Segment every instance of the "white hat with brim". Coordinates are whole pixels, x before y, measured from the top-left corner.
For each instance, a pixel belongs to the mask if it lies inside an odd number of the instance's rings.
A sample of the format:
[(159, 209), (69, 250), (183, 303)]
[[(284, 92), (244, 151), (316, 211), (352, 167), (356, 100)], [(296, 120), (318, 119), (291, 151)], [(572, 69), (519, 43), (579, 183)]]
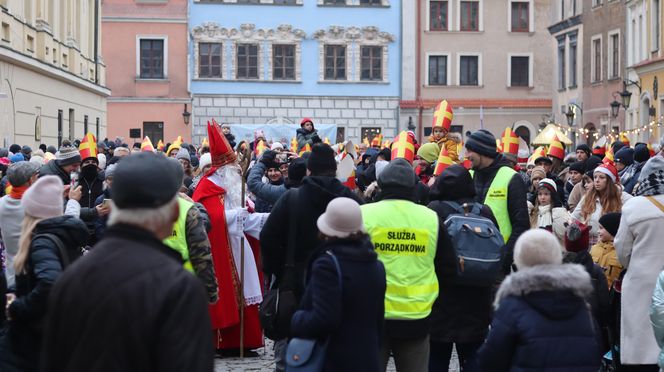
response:
[(317, 226), (320, 232), (325, 235), (330, 237), (345, 238), (352, 234), (365, 231), (362, 218), (362, 215), (359, 204), (354, 200), (346, 197), (339, 197), (334, 199), (328, 204), (325, 212), (317, 219)]

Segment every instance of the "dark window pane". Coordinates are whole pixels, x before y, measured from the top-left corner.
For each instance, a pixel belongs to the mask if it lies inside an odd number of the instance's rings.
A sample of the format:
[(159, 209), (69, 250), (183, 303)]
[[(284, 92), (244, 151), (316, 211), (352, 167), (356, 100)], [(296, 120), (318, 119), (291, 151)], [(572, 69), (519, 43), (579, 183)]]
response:
[(565, 67), (566, 69), (565, 60), (565, 50), (564, 43), (563, 45), (559, 45), (558, 50), (558, 75), (559, 89), (561, 90), (565, 89), (565, 83), (566, 85), (565, 76)]
[(324, 78), (327, 80), (346, 80), (345, 65), (345, 57), (346, 47), (341, 45), (325, 45), (325, 71)]
[(221, 43), (199, 43), (199, 77), (222, 78), (221, 69), (221, 54), (222, 52)]
[(140, 44), (140, 78), (157, 79), (164, 77), (163, 64), (163, 60), (164, 40), (141, 39)]
[(379, 81), (382, 80), (382, 47), (378, 46), (362, 46), (361, 49), (361, 80), (375, 80)]
[(429, 85), (447, 85), (447, 56), (429, 56)]
[(435, 31), (447, 31), (448, 1), (437, 1), (431, 0), (429, 4), (430, 16), (429, 24), (430, 30)]
[(511, 57), (511, 86), (520, 87), (525, 87), (529, 86), (529, 57)]
[(295, 60), (294, 56), (295, 52), (295, 45), (273, 45), (273, 79), (294, 79)]
[(470, 85), (468, 86), (478, 85), (478, 56), (462, 56), (460, 59), (460, 85)]
[(461, 22), (460, 27), (461, 31), (478, 31), (479, 19), (479, 2), (475, 1), (461, 1), (460, 16), (461, 14)]
[(237, 65), (236, 78), (243, 79), (258, 79), (258, 53), (259, 49), (257, 44), (237, 44)]
[(346, 0), (324, 0), (324, 4), (327, 5), (344, 5), (346, 4)]
[(378, 5), (382, 5), (382, 0), (360, 0), (360, 4), (363, 5), (371, 5), (375, 6)]
[(511, 17), (512, 25), (512, 31), (517, 32), (525, 32), (529, 31), (529, 2), (512, 2), (512, 12)]

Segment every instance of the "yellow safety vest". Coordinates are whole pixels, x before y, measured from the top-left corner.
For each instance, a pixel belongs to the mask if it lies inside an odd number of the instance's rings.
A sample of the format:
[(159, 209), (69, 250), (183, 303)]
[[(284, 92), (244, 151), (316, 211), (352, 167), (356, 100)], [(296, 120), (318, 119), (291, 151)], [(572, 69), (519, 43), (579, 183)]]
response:
[[(512, 227), (508, 209), (508, 187), (511, 180), (516, 171), (506, 166), (500, 167), (493, 180), (482, 204), (488, 205), (491, 209), (496, 220), (500, 231), (505, 243), (508, 241), (512, 231)], [(471, 170), (471, 175), (474, 176), (474, 172)]]
[(194, 207), (194, 204), (182, 198), (178, 198), (179, 210), (179, 216), (177, 221), (175, 222), (171, 236), (164, 240), (163, 243), (173, 249), (181, 255), (184, 261), (184, 268), (192, 273), (194, 272), (193, 267), (189, 259), (189, 254), (188, 245), (186, 239), (186, 222), (187, 214), (190, 208)]
[(386, 276), (385, 319), (415, 320), (425, 318), (430, 314), (432, 306), (438, 295), (439, 287), (434, 265), (439, 227), (437, 214), (428, 208), (405, 200), (385, 200), (381, 202), (363, 205), (361, 209), (365, 228), (370, 236), (379, 258), (385, 266)]

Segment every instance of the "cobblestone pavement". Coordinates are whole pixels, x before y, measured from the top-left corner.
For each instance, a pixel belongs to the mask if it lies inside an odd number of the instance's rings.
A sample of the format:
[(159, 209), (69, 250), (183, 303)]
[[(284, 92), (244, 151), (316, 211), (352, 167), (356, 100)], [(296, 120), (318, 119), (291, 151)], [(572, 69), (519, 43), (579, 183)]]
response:
[[(252, 371), (257, 372), (270, 372), (274, 371), (274, 367), (272, 345), (272, 341), (266, 339), (266, 347), (255, 350), (259, 356), (252, 358), (246, 358), (242, 360), (239, 358), (231, 358), (215, 359), (215, 372), (248, 372)], [(458, 368), (455, 354), (453, 358), (451, 365), (450, 372), (458, 372)], [(396, 371), (393, 361), (391, 358), (387, 371), (392, 372)]]

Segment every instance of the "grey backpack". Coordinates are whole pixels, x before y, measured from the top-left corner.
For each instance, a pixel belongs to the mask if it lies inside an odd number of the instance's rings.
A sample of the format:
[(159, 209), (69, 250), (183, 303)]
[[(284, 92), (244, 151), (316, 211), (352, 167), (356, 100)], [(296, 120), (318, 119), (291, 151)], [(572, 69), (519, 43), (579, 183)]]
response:
[(494, 283), (501, 268), (501, 262), (504, 240), (499, 230), (491, 220), (480, 215), (482, 205), (478, 203), (460, 205), (454, 202), (444, 201), (457, 212), (448, 216), (444, 223), (455, 249), (457, 258), (457, 275), (456, 282), (461, 285), (480, 286), (490, 286)]

